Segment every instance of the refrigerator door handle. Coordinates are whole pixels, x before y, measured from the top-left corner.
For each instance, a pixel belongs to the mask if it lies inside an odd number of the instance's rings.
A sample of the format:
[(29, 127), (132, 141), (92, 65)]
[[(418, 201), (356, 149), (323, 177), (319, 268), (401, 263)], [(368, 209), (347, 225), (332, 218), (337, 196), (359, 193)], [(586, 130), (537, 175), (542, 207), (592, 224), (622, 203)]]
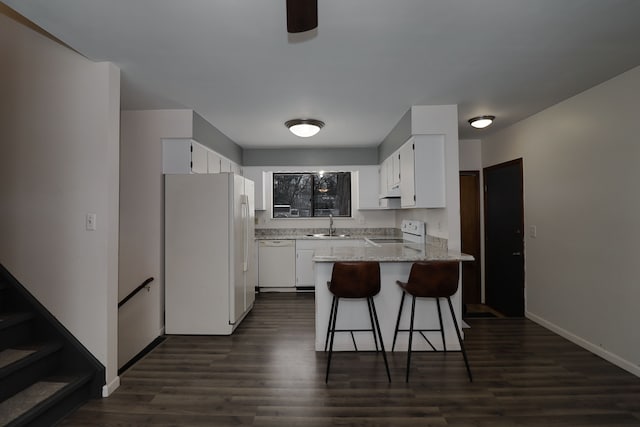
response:
[(246, 195), (242, 195), (242, 206), (243, 228), (243, 272), (248, 271), (248, 267), (249, 239), (249, 208), (248, 199)]

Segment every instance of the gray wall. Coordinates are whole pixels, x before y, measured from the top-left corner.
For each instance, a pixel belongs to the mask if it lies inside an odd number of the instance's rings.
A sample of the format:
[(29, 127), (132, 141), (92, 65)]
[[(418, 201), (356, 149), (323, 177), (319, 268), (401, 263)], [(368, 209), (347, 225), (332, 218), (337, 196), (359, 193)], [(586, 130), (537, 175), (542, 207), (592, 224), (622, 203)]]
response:
[(236, 163), (242, 164), (242, 148), (211, 124), (198, 114), (199, 113), (193, 112), (193, 139), (206, 146)]
[(311, 148), (307, 149), (246, 149), (243, 151), (242, 166), (281, 166), (288, 165), (305, 166), (328, 165), (378, 165), (378, 150), (375, 146), (367, 148), (337, 148), (315, 149)]
[(380, 163), (389, 156), (412, 136), (411, 107), (402, 117), (396, 125), (378, 147), (378, 163)]

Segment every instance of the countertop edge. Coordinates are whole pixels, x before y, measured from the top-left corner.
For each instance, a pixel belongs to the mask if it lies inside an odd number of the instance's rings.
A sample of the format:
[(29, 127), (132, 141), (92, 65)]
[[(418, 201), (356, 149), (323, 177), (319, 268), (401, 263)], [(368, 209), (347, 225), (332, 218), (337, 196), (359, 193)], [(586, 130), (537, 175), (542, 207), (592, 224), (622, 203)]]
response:
[(391, 243), (373, 247), (372, 246), (356, 247), (323, 248), (316, 250), (313, 257), (313, 262), (324, 263), (328, 263), (344, 261), (372, 261), (393, 263), (394, 262), (410, 262), (444, 260), (462, 261), (473, 261), (475, 258), (471, 255), (430, 245), (409, 245), (401, 243)]

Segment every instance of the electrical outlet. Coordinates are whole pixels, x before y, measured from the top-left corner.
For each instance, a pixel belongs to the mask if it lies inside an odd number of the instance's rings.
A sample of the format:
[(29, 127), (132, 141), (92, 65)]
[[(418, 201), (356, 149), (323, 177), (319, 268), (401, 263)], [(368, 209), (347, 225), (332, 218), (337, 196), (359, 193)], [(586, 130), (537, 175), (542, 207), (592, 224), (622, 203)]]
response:
[(87, 213), (86, 216), (86, 230), (89, 231), (95, 231), (96, 229), (96, 223), (97, 217), (95, 213)]
[(537, 236), (537, 228), (535, 225), (531, 225), (530, 227), (529, 225), (529, 236), (532, 238), (536, 238)]

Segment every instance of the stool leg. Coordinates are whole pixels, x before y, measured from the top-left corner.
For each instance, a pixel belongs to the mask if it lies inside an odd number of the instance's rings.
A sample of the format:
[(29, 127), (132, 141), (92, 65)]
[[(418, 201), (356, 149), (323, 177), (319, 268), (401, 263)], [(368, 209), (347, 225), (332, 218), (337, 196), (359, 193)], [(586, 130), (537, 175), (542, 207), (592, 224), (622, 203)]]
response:
[(461, 335), (460, 331), (458, 328), (458, 324), (454, 313), (453, 306), (449, 297), (447, 297), (448, 304), (450, 309), (454, 324), (458, 339), (461, 349), (466, 367), (468, 375), (470, 382), (474, 381), (473, 380), (468, 360)]
[(372, 297), (367, 297), (370, 302), (373, 314), (378, 335), (382, 353), (389, 382), (391, 382), (390, 372), (382, 338), (381, 331), (373, 299)]
[(394, 351), (397, 337), (398, 333), (401, 316), (405, 297), (405, 293), (406, 292), (402, 291), (402, 294), (400, 306), (397, 319), (394, 335), (392, 347), (392, 351)]
[(332, 301), (332, 303), (330, 311), (330, 315), (327, 328), (327, 332), (326, 337), (324, 351), (326, 352), (328, 348), (328, 345), (331, 327), (333, 313), (336, 300), (336, 296), (333, 296)]
[(375, 348), (376, 352), (378, 352), (379, 351), (378, 346), (377, 334), (376, 334), (374, 321), (373, 314), (371, 306), (371, 302), (369, 298), (367, 298), (367, 304), (369, 312), (370, 319), (371, 325), (371, 331), (373, 335)]
[(409, 335), (409, 340), (407, 354), (406, 382), (408, 383), (410, 370), (411, 354), (412, 345), (413, 331), (414, 322), (415, 308), (416, 297), (412, 296), (411, 316), (410, 320)]
[(335, 300), (335, 305), (333, 311), (332, 318), (331, 333), (329, 349), (329, 353), (327, 363), (327, 368), (326, 372), (325, 383), (329, 382), (328, 381), (331, 361), (333, 348), (336, 323), (339, 300), (339, 298), (334, 296)]
[(442, 317), (440, 301), (440, 298), (436, 297), (435, 299), (436, 299), (438, 314), (440, 329), (442, 340), (444, 353), (445, 352), (447, 351), (443, 324)]

